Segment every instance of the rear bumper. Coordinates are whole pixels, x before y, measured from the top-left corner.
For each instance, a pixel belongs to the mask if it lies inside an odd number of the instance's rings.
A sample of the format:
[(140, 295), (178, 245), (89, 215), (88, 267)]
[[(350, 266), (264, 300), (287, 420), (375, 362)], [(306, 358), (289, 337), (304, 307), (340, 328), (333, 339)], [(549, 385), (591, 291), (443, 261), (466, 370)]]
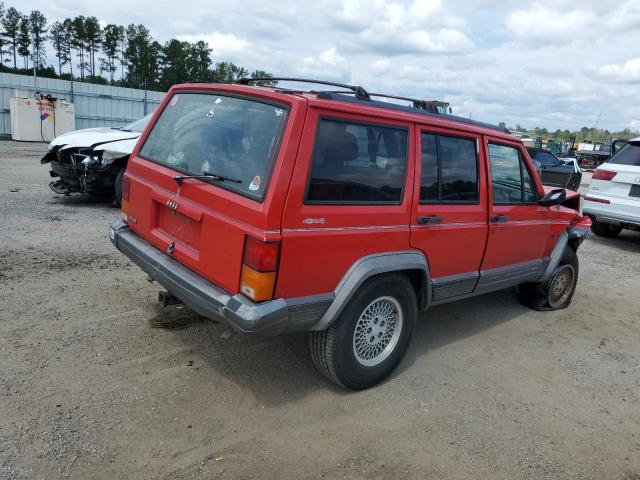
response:
[(333, 294), (319, 295), (293, 299), (279, 299), (260, 303), (256, 303), (239, 294), (233, 295), (220, 288), (159, 250), (135, 233), (121, 220), (110, 226), (109, 236), (113, 244), (152, 278), (187, 305), (202, 315), (230, 326), (235, 332), (267, 337), (279, 335), (284, 332), (309, 330), (324, 314), (333, 300)]
[(640, 226), (640, 202), (633, 200), (618, 199), (613, 197), (601, 196), (595, 197), (610, 200), (609, 204), (585, 200), (583, 204), (583, 214), (593, 217), (599, 222), (619, 225), (623, 225), (627, 224)]

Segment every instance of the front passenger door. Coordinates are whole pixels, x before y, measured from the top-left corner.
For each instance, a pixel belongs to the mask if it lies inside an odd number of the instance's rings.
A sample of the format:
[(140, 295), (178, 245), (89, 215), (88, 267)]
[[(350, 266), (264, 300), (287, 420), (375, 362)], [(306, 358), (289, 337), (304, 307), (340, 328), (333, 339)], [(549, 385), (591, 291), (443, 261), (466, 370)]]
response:
[(503, 140), (495, 141), (488, 139), (485, 145), (490, 168), (490, 206), (488, 243), (481, 270), (481, 278), (477, 287), (482, 290), (491, 290), (519, 283), (525, 279), (534, 278), (544, 271), (544, 257), (550, 232), (549, 216), (547, 208), (540, 206), (537, 201), (543, 190), (533, 174), (533, 169), (524, 153), (523, 147), (517, 143), (511, 144)]

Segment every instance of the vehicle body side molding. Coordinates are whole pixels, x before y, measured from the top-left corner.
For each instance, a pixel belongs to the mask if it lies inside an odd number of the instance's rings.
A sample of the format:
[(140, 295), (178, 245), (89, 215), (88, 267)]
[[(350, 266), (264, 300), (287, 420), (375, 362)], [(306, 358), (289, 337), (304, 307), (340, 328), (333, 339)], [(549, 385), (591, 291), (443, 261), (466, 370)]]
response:
[(335, 298), (331, 305), (317, 323), (311, 327), (311, 330), (326, 330), (337, 319), (358, 289), (371, 277), (382, 274), (408, 270), (419, 271), (424, 275), (422, 283), (426, 289), (426, 303), (429, 304), (431, 297), (431, 282), (428, 261), (423, 252), (413, 251), (393, 252), (374, 254), (363, 257), (355, 262), (345, 274), (334, 291)]

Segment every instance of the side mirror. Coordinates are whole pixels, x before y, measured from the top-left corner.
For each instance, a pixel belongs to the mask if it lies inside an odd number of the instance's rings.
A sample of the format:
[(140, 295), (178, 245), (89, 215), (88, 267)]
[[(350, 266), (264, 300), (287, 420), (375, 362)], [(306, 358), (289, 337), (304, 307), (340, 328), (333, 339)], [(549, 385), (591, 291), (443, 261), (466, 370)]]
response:
[(566, 189), (554, 189), (541, 197), (538, 202), (540, 206), (552, 206), (561, 204), (566, 198)]

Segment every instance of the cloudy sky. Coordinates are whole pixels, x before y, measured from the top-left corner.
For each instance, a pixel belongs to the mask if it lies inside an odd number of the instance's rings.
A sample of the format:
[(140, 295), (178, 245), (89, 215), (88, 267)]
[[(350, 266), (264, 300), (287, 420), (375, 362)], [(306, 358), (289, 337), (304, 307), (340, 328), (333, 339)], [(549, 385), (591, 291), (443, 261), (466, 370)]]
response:
[(323, 0), (307, 1), (265, 0), (259, 1), (131, 0), (46, 0), (5, 1), (23, 11), (38, 8), (51, 20), (80, 14), (97, 16), (102, 22), (123, 24), (144, 23), (159, 42), (174, 37), (189, 40), (203, 39), (209, 43), (214, 61), (230, 60), (248, 68), (266, 70), (281, 76), (306, 76), (362, 84), (367, 90), (451, 101), (455, 114), (492, 122), (505, 121), (508, 125), (543, 126), (553, 129), (592, 127), (601, 113), (596, 126), (613, 130), (628, 128), (640, 131), (640, 0), (543, 0), (531, 3), (496, 0)]

